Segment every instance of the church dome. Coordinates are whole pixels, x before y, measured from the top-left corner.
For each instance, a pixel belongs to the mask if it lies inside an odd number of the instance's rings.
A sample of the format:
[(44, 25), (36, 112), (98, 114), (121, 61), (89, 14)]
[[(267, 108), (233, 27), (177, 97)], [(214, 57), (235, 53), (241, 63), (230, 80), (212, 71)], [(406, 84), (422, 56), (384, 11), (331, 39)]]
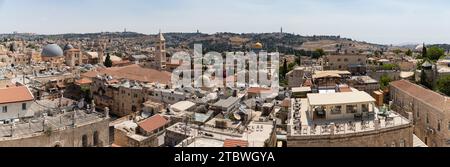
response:
[(65, 44), (64, 51), (66, 51), (71, 49), (75, 49), (74, 48), (71, 44), (67, 44), (66, 46)]
[(50, 44), (46, 45), (43, 49), (41, 53), (41, 56), (46, 57), (59, 57), (63, 56), (63, 50), (56, 44)]

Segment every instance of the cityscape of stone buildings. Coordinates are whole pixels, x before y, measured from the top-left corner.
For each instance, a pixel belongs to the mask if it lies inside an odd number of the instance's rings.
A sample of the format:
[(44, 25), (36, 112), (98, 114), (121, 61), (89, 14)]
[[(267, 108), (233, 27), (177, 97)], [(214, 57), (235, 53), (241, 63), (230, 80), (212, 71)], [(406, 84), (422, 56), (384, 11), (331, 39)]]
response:
[[(402, 55), (396, 55), (389, 51), (382, 55), (375, 54), (377, 46), (369, 47), (362, 51), (359, 45), (345, 43), (346, 47), (326, 49), (326, 55), (317, 59), (280, 52), (280, 62), (295, 64), (283, 77), (279, 69), (263, 69), (268, 78), (285, 80), (276, 91), (257, 82), (247, 84), (236, 81), (238, 74), (252, 75), (247, 71), (238, 71), (223, 78), (233, 82), (236, 88), (222, 87), (215, 80), (219, 75), (201, 75), (197, 78), (191, 78), (192, 84), (203, 83), (203, 87), (194, 88), (188, 86), (176, 87), (173, 83), (173, 73), (183, 62), (171, 62), (171, 56), (180, 50), (191, 54), (193, 49), (183, 45), (177, 46), (180, 41), (169, 41), (175, 38), (166, 38), (164, 33), (160, 32), (156, 35), (141, 37), (124, 37), (113, 35), (105, 35), (87, 40), (79, 40), (75, 38), (32, 41), (13, 39), (0, 45), (0, 146), (90, 147), (280, 147), (450, 147), (450, 101), (448, 97), (435, 91), (422, 87), (418, 81), (422, 71), (426, 72), (429, 82), (449, 75), (449, 57), (444, 57), (438, 61), (418, 64), (418, 58)], [(263, 42), (235, 36), (228, 41), (234, 48), (221, 54), (225, 57), (229, 52), (265, 52), (269, 50)], [(383, 69), (384, 64), (401, 64), (395, 69)], [(389, 76), (391, 80), (386, 87), (379, 78)], [(225, 69), (234, 68), (237, 63), (223, 64)], [(205, 65), (200, 68), (214, 71), (214, 65)], [(137, 45), (142, 42), (153, 43), (149, 46)], [(113, 61), (110, 67), (105, 64), (106, 59)], [(421, 54), (418, 49), (413, 51), (415, 55)], [(195, 73), (189, 69), (187, 73)], [(283, 35), (278, 33), (273, 36)]]

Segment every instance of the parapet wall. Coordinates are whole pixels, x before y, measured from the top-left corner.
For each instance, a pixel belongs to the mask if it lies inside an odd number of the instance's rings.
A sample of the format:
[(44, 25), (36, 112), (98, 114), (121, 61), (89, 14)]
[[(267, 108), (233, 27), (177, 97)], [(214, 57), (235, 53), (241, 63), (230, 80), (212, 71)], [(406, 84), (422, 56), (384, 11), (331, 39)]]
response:
[(290, 147), (391, 147), (393, 146), (398, 147), (402, 146), (407, 147), (413, 147), (413, 124), (406, 124), (408, 125), (403, 125), (377, 130), (358, 133), (345, 134), (325, 135), (321, 135), (313, 136), (315, 135), (305, 136), (287, 136), (287, 146)]

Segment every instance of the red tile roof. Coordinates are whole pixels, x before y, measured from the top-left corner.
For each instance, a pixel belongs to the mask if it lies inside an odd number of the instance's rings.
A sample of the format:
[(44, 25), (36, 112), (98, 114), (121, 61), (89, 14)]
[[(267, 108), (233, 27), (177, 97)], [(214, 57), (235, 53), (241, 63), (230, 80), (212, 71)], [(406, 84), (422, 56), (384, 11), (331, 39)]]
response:
[(0, 104), (15, 103), (21, 102), (32, 101), (34, 98), (30, 91), (29, 91), (27, 87), (23, 86), (12, 86), (14, 87), (0, 88)]
[(93, 81), (91, 79), (87, 78), (83, 78), (76, 81), (77, 86), (78, 85), (80, 85), (91, 84)]
[(405, 80), (401, 80), (399, 81), (391, 82), (391, 86), (404, 92), (409, 95), (426, 103), (442, 111), (445, 111), (450, 110), (450, 101), (449, 97), (440, 94), (428, 89), (422, 87)]
[(164, 126), (170, 122), (160, 115), (155, 115), (143, 121), (138, 124), (140, 128), (141, 128), (148, 132), (151, 132)]
[(258, 94), (265, 93), (271, 93), (272, 90), (268, 88), (252, 87), (250, 88), (249, 88), (247, 92), (250, 93)]
[(230, 139), (226, 139), (224, 142), (224, 146), (222, 147), (248, 147), (249, 145), (247, 141), (242, 140)]

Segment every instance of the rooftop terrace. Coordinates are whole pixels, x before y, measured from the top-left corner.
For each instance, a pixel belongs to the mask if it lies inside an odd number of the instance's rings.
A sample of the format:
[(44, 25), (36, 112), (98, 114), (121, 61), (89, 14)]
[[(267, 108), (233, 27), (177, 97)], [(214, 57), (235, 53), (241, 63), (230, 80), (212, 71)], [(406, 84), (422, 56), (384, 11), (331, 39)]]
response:
[(292, 103), (289, 117), (288, 132), (291, 136), (315, 136), (338, 135), (354, 134), (359, 133), (374, 131), (392, 128), (401, 126), (406, 125), (404, 126), (410, 125), (410, 121), (398, 114), (392, 111), (385, 112), (381, 112), (378, 108), (375, 108), (375, 114), (372, 116), (364, 116), (360, 118), (356, 119), (345, 119), (323, 120), (312, 120), (312, 118), (308, 117), (308, 104), (307, 99), (295, 99), (291, 100), (291, 104)]

